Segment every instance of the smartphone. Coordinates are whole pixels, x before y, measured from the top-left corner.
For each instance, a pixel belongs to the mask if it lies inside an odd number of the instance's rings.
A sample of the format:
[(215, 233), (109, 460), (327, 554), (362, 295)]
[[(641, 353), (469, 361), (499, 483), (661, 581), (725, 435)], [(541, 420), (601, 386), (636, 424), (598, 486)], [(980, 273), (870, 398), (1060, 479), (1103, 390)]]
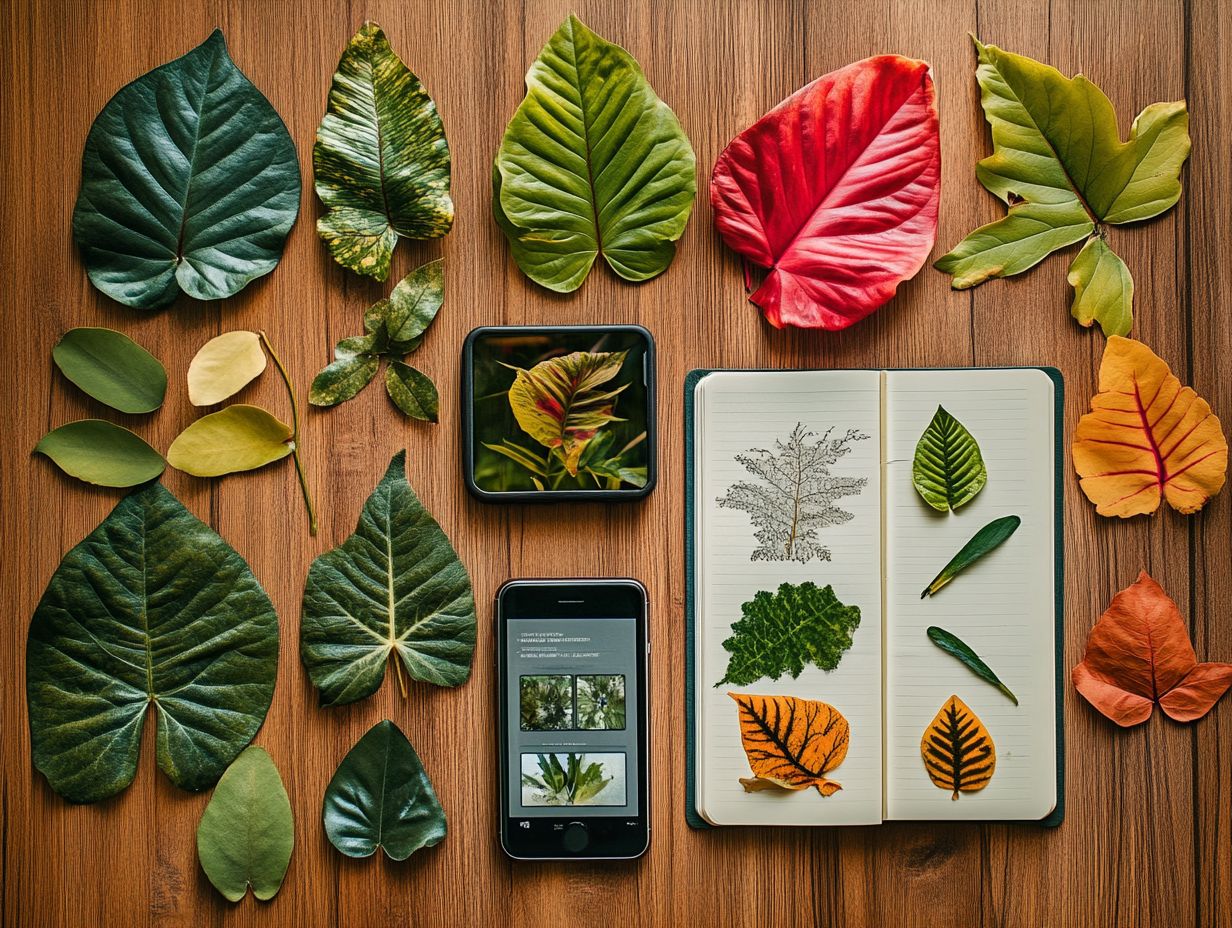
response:
[(644, 586), (632, 579), (595, 580), (510, 580), (499, 589), (495, 604), (500, 774), (500, 844), (514, 859), (627, 859), (641, 856), (649, 845), (648, 750), (648, 602)]

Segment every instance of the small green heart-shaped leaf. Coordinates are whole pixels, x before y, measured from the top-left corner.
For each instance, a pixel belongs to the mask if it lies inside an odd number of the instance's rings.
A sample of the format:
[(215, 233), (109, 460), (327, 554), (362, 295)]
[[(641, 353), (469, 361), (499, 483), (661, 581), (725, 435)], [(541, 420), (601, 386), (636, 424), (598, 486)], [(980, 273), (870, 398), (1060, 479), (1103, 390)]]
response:
[(195, 476), (211, 477), (258, 468), (292, 454), (292, 429), (261, 407), (243, 404), (236, 404), (196, 420), (177, 436), (168, 450), (167, 461), (172, 467)]
[(86, 419), (64, 425), (44, 435), (34, 450), (48, 457), (67, 474), (88, 483), (111, 487), (131, 487), (158, 477), (167, 466), (159, 453), (133, 432), (105, 420)]
[(127, 336), (110, 329), (98, 327), (77, 327), (64, 334), (53, 350), (53, 359), (63, 374), (89, 396), (121, 412), (132, 414), (151, 412), (161, 405), (165, 396), (167, 381), (166, 369), (155, 357)]
[(956, 419), (942, 407), (938, 406), (936, 413), (919, 440), (915, 449), (912, 469), (913, 485), (923, 500), (934, 509), (939, 511), (956, 510), (972, 500), (986, 484), (988, 475), (978, 444), (969, 431)]

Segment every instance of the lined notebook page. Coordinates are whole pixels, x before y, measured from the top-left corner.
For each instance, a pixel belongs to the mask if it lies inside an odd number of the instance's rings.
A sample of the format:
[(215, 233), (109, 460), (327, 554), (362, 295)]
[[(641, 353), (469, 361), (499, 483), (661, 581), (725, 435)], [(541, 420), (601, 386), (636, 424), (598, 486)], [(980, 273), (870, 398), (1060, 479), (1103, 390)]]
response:
[[(1056, 805), (1055, 742), (1054, 460), (1053, 382), (1039, 370), (889, 372), (886, 383), (886, 666), (885, 670), (887, 818), (895, 819), (960, 820), (1042, 819)], [(926, 505), (912, 487), (913, 449), (940, 403), (976, 436), (990, 477), (983, 491), (956, 513), (938, 513)], [(923, 766), (920, 741), (933, 716), (954, 693), (981, 718), (996, 745), (997, 765), (990, 783), (982, 791), (962, 793), (958, 799), (932, 784)], [(1023, 523), (1005, 543), (972, 566), (934, 596), (921, 600), (920, 593), (948, 561), (985, 523), (1008, 514), (1019, 514)], [(925, 637), (930, 624), (950, 630), (973, 648), (1020, 700), (1019, 707)]]
[[(695, 394), (697, 598), (696, 632), (697, 804), (699, 813), (713, 824), (760, 824), (803, 825), (880, 823), (882, 816), (880, 437), (880, 373), (867, 371), (716, 373), (701, 379)], [(758, 543), (750, 516), (740, 509), (720, 507), (717, 502), (735, 482), (757, 480), (734, 458), (754, 448), (776, 450), (775, 440), (786, 443), (799, 422), (818, 439), (830, 428), (839, 439), (854, 428), (869, 438), (850, 442), (851, 451), (830, 467), (831, 475), (869, 479), (859, 495), (842, 497), (836, 504), (855, 516), (844, 524), (820, 529), (817, 539), (830, 549), (832, 560), (751, 560)], [(800, 583), (811, 580), (821, 586), (831, 584), (841, 602), (861, 607), (861, 619), (851, 646), (832, 673), (808, 666), (798, 679), (762, 680), (748, 686), (714, 685), (725, 676), (729, 655), (721, 645), (742, 613), (741, 605), (762, 590), (774, 593), (783, 582)], [(740, 740), (737, 708), (728, 691), (767, 695), (791, 695), (823, 700), (835, 706), (850, 722), (850, 747), (845, 760), (829, 774), (843, 789), (825, 798), (814, 789), (798, 792), (774, 790), (746, 793), (738, 780), (752, 775)]]

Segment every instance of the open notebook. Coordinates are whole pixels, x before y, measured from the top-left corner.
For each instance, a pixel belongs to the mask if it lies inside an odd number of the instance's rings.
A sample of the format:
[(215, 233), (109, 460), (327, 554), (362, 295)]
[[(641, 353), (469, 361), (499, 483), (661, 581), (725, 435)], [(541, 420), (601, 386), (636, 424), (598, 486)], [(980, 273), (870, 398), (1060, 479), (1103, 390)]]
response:
[[(693, 826), (745, 824), (800, 825), (876, 824), (888, 819), (1059, 822), (1063, 811), (1061, 717), (1060, 375), (1050, 368), (878, 371), (693, 371), (686, 380), (687, 561), (689, 793), (687, 816)], [(830, 672), (807, 662), (798, 678), (761, 679), (747, 685), (722, 684), (731, 656), (722, 644), (754, 595), (807, 581), (832, 588), (839, 601), (861, 609), (851, 646)], [(842, 788), (828, 797), (814, 789), (745, 791), (740, 779), (753, 776), (740, 739), (738, 709), (728, 692), (821, 700), (837, 708), (849, 723), (849, 748), (843, 763), (828, 773)], [(826, 468), (843, 489), (831, 504), (843, 514), (802, 526), (788, 559), (781, 538), (759, 530), (758, 500), (741, 500), (737, 484), (764, 484), (741, 460), (754, 448), (776, 453), (798, 429), (811, 446), (827, 435), (845, 449)], [(925, 504), (911, 483), (914, 448), (940, 404), (961, 422), (979, 443), (989, 477), (982, 491), (956, 512), (939, 513)], [(957, 695), (982, 720), (996, 747), (996, 770), (984, 789), (954, 798), (929, 778), (920, 752), (924, 731), (951, 695)], [(1012, 537), (928, 599), (920, 591), (985, 523), (1012, 513), (1023, 521)], [(1019, 699), (1018, 706), (928, 639), (930, 625), (943, 627), (973, 647)]]

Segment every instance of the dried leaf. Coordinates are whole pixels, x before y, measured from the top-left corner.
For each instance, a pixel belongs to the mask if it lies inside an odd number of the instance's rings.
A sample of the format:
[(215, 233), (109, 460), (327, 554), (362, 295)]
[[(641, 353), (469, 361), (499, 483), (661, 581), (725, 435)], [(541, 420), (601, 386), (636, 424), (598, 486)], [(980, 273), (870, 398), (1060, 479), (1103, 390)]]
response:
[(292, 429), (261, 407), (243, 404), (235, 404), (194, 421), (172, 442), (167, 455), (168, 463), (180, 471), (201, 477), (213, 477), (258, 468), (289, 455), (293, 452)]
[(916, 445), (912, 466), (913, 485), (921, 497), (929, 506), (939, 511), (956, 510), (972, 500), (986, 484), (988, 475), (978, 444), (969, 431), (956, 419), (939, 405), (937, 411)]
[(957, 801), (960, 792), (978, 791), (986, 787), (994, 774), (996, 765), (996, 755), (994, 742), (981, 721), (961, 699), (953, 694), (935, 717), (924, 734), (921, 743), (921, 750), (926, 770), (933, 783), (939, 788), (952, 791), (952, 799)]
[(751, 792), (766, 788), (767, 783), (790, 790), (799, 790), (814, 786), (825, 797), (841, 789), (841, 784), (824, 776), (844, 762), (849, 746), (849, 726), (845, 717), (834, 707), (824, 702), (789, 696), (768, 696), (728, 693), (738, 706), (742, 743), (755, 780), (740, 779), (746, 790)]
[(1022, 522), (1018, 515), (1009, 515), (992, 521), (983, 527), (961, 548), (922, 592), (920, 599), (933, 595), (949, 583), (962, 571), (1006, 541), (1017, 529)]
[(1166, 363), (1140, 342), (1113, 336), (1106, 344), (1099, 374), (1099, 393), (1091, 400), (1091, 412), (1081, 418), (1074, 434), (1073, 461), (1083, 491), (1101, 515), (1125, 517), (1156, 512), (1162, 497), (1180, 513), (1195, 513), (1224, 486), (1229, 448), (1219, 421), (1208, 404), (1189, 387), (1182, 387)]
[(64, 472), (87, 483), (111, 487), (131, 487), (156, 478), (167, 466), (160, 454), (141, 438), (129, 430), (105, 420), (89, 419), (66, 424), (44, 435), (33, 451), (47, 456)]
[(150, 412), (162, 405), (167, 385), (167, 376), (163, 365), (147, 351), (127, 336), (110, 329), (94, 327), (77, 327), (64, 334), (53, 350), (53, 359), (63, 374), (89, 396), (121, 412), (133, 414)]
[(991, 684), (1004, 694), (1017, 706), (1018, 700), (1011, 690), (1002, 682), (996, 674), (976, 653), (972, 648), (954, 634), (936, 626), (930, 626), (926, 633), (930, 640), (940, 648), (955, 657), (980, 677)]
[(1072, 679), (1076, 688), (1096, 709), (1123, 728), (1146, 722), (1157, 702), (1166, 715), (1180, 722), (1191, 722), (1205, 715), (1232, 684), (1232, 663), (1197, 662), (1186, 627), (1174, 602), (1146, 572), (1141, 572), (1136, 582), (1116, 595), (1088, 636), (1084, 658), (1073, 670)]
[(235, 394), (264, 371), (267, 361), (258, 333), (247, 331), (231, 331), (220, 335), (205, 343), (190, 362), (187, 378), (190, 403), (197, 406), (207, 406), (219, 403)]

